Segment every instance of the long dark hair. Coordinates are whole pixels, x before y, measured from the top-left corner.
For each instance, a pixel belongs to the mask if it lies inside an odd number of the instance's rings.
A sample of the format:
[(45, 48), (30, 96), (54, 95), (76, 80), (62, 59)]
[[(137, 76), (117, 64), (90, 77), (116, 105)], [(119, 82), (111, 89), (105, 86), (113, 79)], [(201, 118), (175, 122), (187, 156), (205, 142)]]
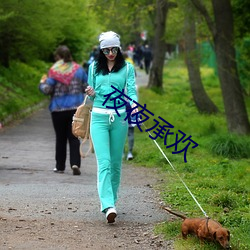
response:
[[(101, 49), (98, 57), (96, 65), (96, 73), (98, 74), (100, 73), (104, 75), (109, 74), (109, 71), (107, 63), (107, 59), (105, 55), (103, 53)], [(125, 60), (119, 48), (117, 54), (117, 55), (115, 59), (115, 64), (112, 70), (112, 72), (117, 72), (126, 65)]]

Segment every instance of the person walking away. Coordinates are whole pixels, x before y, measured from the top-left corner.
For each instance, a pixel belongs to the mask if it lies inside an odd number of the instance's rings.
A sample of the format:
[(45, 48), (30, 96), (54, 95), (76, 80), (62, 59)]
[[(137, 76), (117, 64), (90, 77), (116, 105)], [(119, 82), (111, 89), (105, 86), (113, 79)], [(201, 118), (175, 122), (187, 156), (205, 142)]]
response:
[(143, 55), (144, 57), (144, 61), (145, 71), (147, 75), (149, 72), (150, 67), (152, 59), (152, 54), (151, 50), (147, 44), (146, 43)]
[(98, 56), (99, 50), (97, 46), (94, 46), (91, 52), (90, 53), (89, 58), (87, 62), (87, 71), (89, 66), (94, 60), (96, 60)]
[(52, 121), (56, 137), (55, 155), (56, 165), (53, 171), (56, 173), (64, 173), (66, 166), (67, 144), (67, 140), (69, 143), (69, 149), (70, 165), (73, 171), (73, 175), (80, 175), (81, 173), (80, 169), (81, 163), (81, 159), (79, 150), (80, 142), (72, 133), (72, 118), (77, 108), (84, 101), (84, 88), (86, 88), (87, 78), (87, 74), (80, 65), (73, 61), (70, 50), (67, 46), (62, 45), (57, 48), (54, 55), (56, 61), (50, 69), (48, 73), (48, 77), (43, 77), (39, 85), (39, 89), (43, 94), (51, 96), (49, 107), (51, 113)]
[[(114, 223), (117, 215), (116, 204), (118, 197), (118, 190), (120, 185), (122, 161), (122, 157), (128, 129), (128, 122), (124, 120), (126, 117), (126, 107), (124, 106), (117, 109), (119, 116), (115, 110), (108, 107), (120, 106), (120, 99), (111, 100), (120, 95), (117, 91), (111, 95), (114, 90), (111, 86), (113, 86), (120, 91), (126, 88), (126, 95), (133, 100), (137, 102), (135, 82), (135, 73), (133, 65), (125, 62), (124, 58), (121, 52), (120, 41), (120, 36), (116, 33), (111, 31), (101, 33), (99, 37), (100, 47), (100, 51), (98, 59), (89, 66), (88, 81), (89, 85), (86, 89), (86, 92), (93, 101), (93, 107), (91, 117), (90, 131), (93, 142), (97, 163), (97, 186), (101, 207), (101, 212), (106, 214), (107, 223)], [(131, 101), (130, 104), (134, 109), (132, 113), (138, 112), (138, 108), (135, 108), (136, 104)], [(110, 98), (104, 97), (109, 94)]]
[[(134, 158), (133, 154), (134, 142), (134, 129), (135, 129), (134, 125), (129, 122), (131, 119), (129, 116), (128, 121), (128, 138), (127, 136), (128, 142), (128, 151), (126, 159), (128, 160), (132, 160)], [(132, 59), (128, 57), (128, 56), (127, 52), (124, 52), (123, 54), (125, 61), (131, 63), (134, 67), (134, 63)], [(126, 105), (126, 110), (130, 110), (131, 108), (130, 104), (128, 101)], [(135, 71), (135, 77), (136, 75), (136, 69)], [(137, 84), (136, 86), (136, 91), (137, 89)], [(138, 96), (138, 91), (137, 93), (137, 98)], [(125, 156), (125, 151), (124, 154)]]
[(143, 69), (143, 61), (142, 63), (143, 55), (143, 48), (141, 44), (140, 44), (135, 48), (135, 52), (134, 52), (136, 55), (136, 61), (135, 61), (137, 65), (140, 69)]

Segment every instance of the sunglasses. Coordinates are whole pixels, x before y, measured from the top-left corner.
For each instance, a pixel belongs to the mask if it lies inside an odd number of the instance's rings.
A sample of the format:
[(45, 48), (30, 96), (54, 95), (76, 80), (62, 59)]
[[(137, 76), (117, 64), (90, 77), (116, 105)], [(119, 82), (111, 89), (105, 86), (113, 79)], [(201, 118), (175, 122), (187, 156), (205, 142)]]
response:
[(102, 49), (103, 54), (105, 55), (109, 55), (109, 54), (111, 50), (112, 54), (117, 54), (118, 50), (118, 47), (114, 47), (110, 49), (106, 48)]

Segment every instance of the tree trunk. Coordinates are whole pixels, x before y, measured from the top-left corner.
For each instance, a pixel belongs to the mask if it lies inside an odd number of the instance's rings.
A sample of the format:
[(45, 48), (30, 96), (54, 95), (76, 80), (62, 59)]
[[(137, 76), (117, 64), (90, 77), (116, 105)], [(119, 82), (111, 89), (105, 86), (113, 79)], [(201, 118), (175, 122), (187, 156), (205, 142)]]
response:
[(168, 1), (166, 0), (157, 0), (156, 12), (155, 23), (155, 34), (153, 46), (153, 59), (152, 66), (150, 71), (148, 87), (150, 88), (152, 87), (156, 87), (162, 89), (163, 87), (163, 79), (162, 81), (163, 73), (163, 69), (165, 57), (166, 49), (166, 44), (164, 40), (165, 29), (166, 25), (166, 20), (168, 9)]
[(228, 130), (238, 134), (250, 134), (250, 125), (242, 91), (238, 74), (236, 60), (234, 44), (233, 19), (232, 8), (229, 0), (212, 0), (215, 24), (213, 21), (203, 3), (199, 0), (191, 0), (194, 5), (204, 17), (211, 32), (212, 33), (218, 68), (218, 73), (221, 86), (224, 105), (227, 122)]
[(197, 108), (200, 113), (207, 113), (209, 114), (218, 112), (218, 108), (216, 106), (211, 100), (207, 94), (202, 83), (200, 72), (200, 58), (196, 46), (196, 35), (195, 18), (189, 14), (193, 11), (192, 6), (187, 6), (187, 9), (185, 21), (185, 49), (186, 61), (188, 72), (190, 85), (193, 98)]
[(232, 9), (230, 4), (230, 0), (212, 0), (213, 8), (215, 19), (215, 28), (216, 32), (213, 38), (214, 40), (215, 49), (218, 67), (218, 73), (221, 85), (222, 92), (225, 109), (226, 116), (227, 120), (228, 128), (230, 132), (234, 132), (240, 134), (246, 134), (250, 133), (250, 126), (249, 122), (243, 94), (239, 79), (237, 68), (235, 50), (234, 46), (233, 27), (233, 20)]

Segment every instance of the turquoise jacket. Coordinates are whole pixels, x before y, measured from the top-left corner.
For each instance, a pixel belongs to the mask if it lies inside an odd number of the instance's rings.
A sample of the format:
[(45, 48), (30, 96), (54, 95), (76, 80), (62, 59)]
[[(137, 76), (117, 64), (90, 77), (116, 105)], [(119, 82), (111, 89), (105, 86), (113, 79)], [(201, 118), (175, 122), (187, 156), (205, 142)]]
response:
[[(89, 66), (88, 77), (88, 84), (94, 88), (96, 94), (94, 98), (89, 98), (93, 100), (93, 107), (103, 108), (114, 107), (114, 105), (119, 106), (124, 103), (118, 98), (115, 99), (116, 103), (115, 105), (114, 100), (109, 100), (111, 99), (120, 95), (121, 95), (118, 91), (111, 87), (112, 86), (121, 91), (125, 88), (125, 94), (132, 99), (129, 104), (133, 104), (133, 100), (137, 102), (138, 101), (137, 97), (136, 84), (135, 73), (134, 66), (127, 62), (126, 65), (117, 72), (110, 72), (109, 74), (105, 75), (95, 73), (95, 61)], [(126, 109), (126, 101), (123, 107), (117, 109)], [(115, 92), (109, 98), (107, 97), (113, 92)], [(122, 94), (121, 98), (126, 99)]]

